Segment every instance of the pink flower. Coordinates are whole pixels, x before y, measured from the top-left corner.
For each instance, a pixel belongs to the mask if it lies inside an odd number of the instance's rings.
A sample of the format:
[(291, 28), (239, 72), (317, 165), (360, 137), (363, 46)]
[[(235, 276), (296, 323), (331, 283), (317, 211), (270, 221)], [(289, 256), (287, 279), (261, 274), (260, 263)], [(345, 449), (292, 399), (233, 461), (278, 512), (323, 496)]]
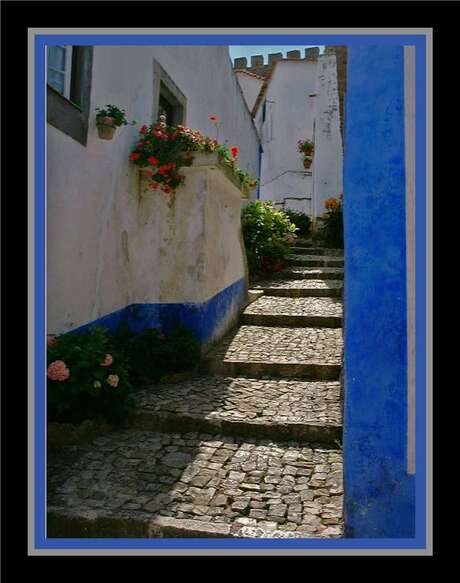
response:
[(54, 346), (57, 344), (57, 340), (55, 336), (53, 335), (47, 335), (47, 348)]
[(47, 377), (52, 380), (59, 381), (64, 381), (68, 379), (70, 375), (70, 371), (66, 366), (65, 362), (61, 360), (58, 360), (53, 362), (48, 366), (47, 371)]
[(113, 359), (112, 355), (108, 354), (107, 353), (104, 360), (101, 364), (101, 366), (105, 367), (109, 366), (113, 363)]
[(151, 156), (147, 158), (147, 162), (148, 161), (150, 165), (155, 166), (159, 164), (159, 162), (157, 158), (153, 156)]
[(133, 152), (130, 156), (130, 160), (133, 161), (135, 161), (140, 158), (141, 154), (137, 152)]
[(148, 133), (148, 129), (147, 125), (143, 125), (140, 129), (141, 130), (139, 130), (141, 134), (146, 134)]
[(111, 386), (115, 388), (117, 387), (119, 383), (119, 379), (118, 375), (109, 375), (107, 378), (106, 382)]
[(209, 118), (210, 120), (213, 124), (217, 123), (218, 119), (217, 116), (213, 115), (212, 114)]
[(231, 148), (231, 154), (234, 159), (236, 159), (238, 157), (239, 153), (239, 148), (235, 146)]

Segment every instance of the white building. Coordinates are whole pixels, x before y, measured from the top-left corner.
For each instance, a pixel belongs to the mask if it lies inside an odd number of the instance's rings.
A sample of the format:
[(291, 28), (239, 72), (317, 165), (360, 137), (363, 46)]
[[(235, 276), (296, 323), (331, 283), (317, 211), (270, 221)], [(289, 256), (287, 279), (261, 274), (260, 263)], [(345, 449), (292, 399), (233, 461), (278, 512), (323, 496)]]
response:
[[(212, 328), (203, 333), (204, 342), (213, 336), (221, 319), (227, 317), (235, 289), (241, 291), (244, 277), (244, 266), (238, 239), (240, 201), (233, 209), (237, 189), (213, 179), (205, 180), (188, 169), (188, 185), (196, 189), (194, 203), (188, 194), (170, 210), (165, 206), (160, 194), (144, 197), (139, 186), (139, 171), (128, 159), (137, 139), (140, 126), (158, 120), (159, 112), (165, 112), (169, 123), (181, 123), (216, 138), (216, 129), (208, 118), (215, 114), (223, 124), (219, 127), (219, 142), (239, 147), (239, 165), (255, 176), (259, 175), (259, 137), (233, 70), (227, 46), (116, 46), (48, 47), (47, 124), (47, 306), (48, 333), (58, 334), (96, 322), (115, 322), (121, 313), (134, 306), (146, 326), (157, 326), (164, 306), (189, 315), (193, 307), (194, 322), (218, 301), (219, 309), (206, 319)], [(138, 120), (138, 125), (119, 128), (112, 142), (99, 139), (95, 121), (95, 107), (113, 104), (126, 110), (128, 118)], [(208, 191), (211, 187), (218, 190), (212, 197)]]
[[(281, 54), (269, 55), (269, 64), (263, 64), (263, 57), (259, 55), (251, 57), (251, 66), (246, 68), (246, 58), (235, 59), (235, 68), (239, 82), (255, 121), (261, 140), (262, 149), (260, 199), (271, 200), (286, 208), (301, 210), (313, 216), (320, 216), (324, 211), (324, 201), (330, 197), (338, 197), (342, 191), (343, 148), (340, 126), (339, 99), (336, 57), (331, 50), (319, 57), (319, 49), (306, 49), (305, 58), (300, 59), (300, 51), (289, 51), (284, 59)], [(307, 171), (304, 167), (301, 154), (297, 150), (298, 141), (307, 138), (314, 141), (315, 149), (313, 164)]]

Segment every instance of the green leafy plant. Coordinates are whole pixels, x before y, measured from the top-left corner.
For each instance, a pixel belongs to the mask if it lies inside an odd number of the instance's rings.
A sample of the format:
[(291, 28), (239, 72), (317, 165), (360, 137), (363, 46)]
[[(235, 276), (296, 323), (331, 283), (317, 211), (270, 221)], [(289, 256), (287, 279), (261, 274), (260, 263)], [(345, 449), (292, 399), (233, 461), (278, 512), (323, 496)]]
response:
[(96, 121), (97, 123), (102, 121), (102, 118), (108, 117), (113, 119), (112, 127), (118, 127), (129, 124), (133, 125), (137, 123), (134, 119), (131, 123), (127, 119), (125, 110), (121, 109), (116, 106), (111, 104), (107, 104), (102, 108), (96, 106)]
[(140, 136), (136, 145), (130, 156), (130, 160), (144, 171), (145, 175), (150, 179), (149, 188), (153, 190), (161, 189), (165, 194), (170, 195), (184, 182), (185, 176), (180, 173), (180, 168), (192, 165), (194, 152), (216, 152), (222, 164), (229, 168), (234, 175), (239, 181), (241, 186), (255, 187), (258, 181), (248, 173), (237, 166), (237, 159), (239, 151), (237, 147), (228, 148), (220, 144), (215, 140), (203, 135), (199, 132), (181, 125), (169, 126), (161, 122), (149, 125), (143, 125), (140, 129)]
[(305, 156), (310, 156), (313, 154), (314, 150), (314, 142), (308, 139), (304, 139), (306, 140), (299, 140), (298, 143), (298, 151)]
[(129, 394), (132, 388), (130, 377), (131, 370), (128, 354), (114, 343), (110, 333), (101, 328), (95, 328), (87, 332), (66, 334), (48, 340), (47, 357), (47, 400), (48, 420), (75, 423), (88, 419), (100, 419), (116, 424), (123, 420), (132, 404)]
[(146, 329), (135, 335), (124, 322), (114, 332), (98, 327), (85, 332), (66, 334), (48, 339), (47, 356), (47, 400), (48, 422), (80, 423), (89, 419), (117, 425), (125, 420), (133, 403), (130, 394), (134, 386), (148, 380), (158, 380), (167, 374), (196, 370), (201, 358), (201, 346), (194, 333), (182, 326), (176, 326), (168, 336), (156, 329)]
[(298, 211), (288, 209), (284, 211), (292, 223), (294, 223), (297, 229), (296, 234), (301, 237), (305, 237), (310, 234), (311, 224), (311, 220), (309, 216), (305, 213)]
[(320, 237), (328, 247), (337, 248), (344, 248), (343, 217), (343, 194), (341, 194), (338, 199), (331, 197), (325, 201), (325, 206), (326, 210), (322, 217), (322, 224), (319, 231)]
[(242, 228), (250, 272), (254, 274), (263, 272), (272, 273), (281, 270), (284, 266), (286, 256), (290, 253), (291, 247), (294, 242), (296, 228), (285, 212), (276, 210), (271, 201), (264, 202), (257, 200), (246, 205), (242, 212)]

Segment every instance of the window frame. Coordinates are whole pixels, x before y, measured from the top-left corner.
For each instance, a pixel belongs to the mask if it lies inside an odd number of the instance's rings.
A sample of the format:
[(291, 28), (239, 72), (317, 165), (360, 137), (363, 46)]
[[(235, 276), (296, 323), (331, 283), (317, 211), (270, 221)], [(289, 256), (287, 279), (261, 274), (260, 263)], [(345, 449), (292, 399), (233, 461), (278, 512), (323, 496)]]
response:
[(72, 46), (72, 51), (69, 93), (67, 97), (47, 83), (47, 122), (86, 147), (88, 132), (92, 76), (93, 46)]
[(160, 64), (159, 62), (154, 59), (153, 66), (153, 98), (152, 119), (158, 122), (159, 116), (160, 100), (160, 96), (168, 102), (173, 109), (173, 120), (166, 120), (167, 125), (177, 125), (179, 124), (186, 125), (187, 98)]

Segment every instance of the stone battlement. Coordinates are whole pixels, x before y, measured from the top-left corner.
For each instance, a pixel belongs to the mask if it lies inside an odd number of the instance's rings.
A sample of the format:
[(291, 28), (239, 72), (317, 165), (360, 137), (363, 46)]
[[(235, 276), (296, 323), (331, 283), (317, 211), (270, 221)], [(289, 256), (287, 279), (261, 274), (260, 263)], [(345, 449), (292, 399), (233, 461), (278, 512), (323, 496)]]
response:
[[(319, 47), (311, 47), (309, 48), (305, 48), (303, 56), (300, 50), (292, 50), (286, 52), (286, 57), (284, 57), (282, 52), (269, 54), (267, 63), (264, 62), (264, 55), (253, 55), (250, 59), (250, 65), (248, 65), (248, 59), (244, 57), (235, 58), (233, 68), (240, 70), (246, 70), (259, 76), (266, 77), (276, 61), (281, 60), (301, 60), (316, 61), (319, 56)], [(329, 49), (332, 47), (326, 47)]]

